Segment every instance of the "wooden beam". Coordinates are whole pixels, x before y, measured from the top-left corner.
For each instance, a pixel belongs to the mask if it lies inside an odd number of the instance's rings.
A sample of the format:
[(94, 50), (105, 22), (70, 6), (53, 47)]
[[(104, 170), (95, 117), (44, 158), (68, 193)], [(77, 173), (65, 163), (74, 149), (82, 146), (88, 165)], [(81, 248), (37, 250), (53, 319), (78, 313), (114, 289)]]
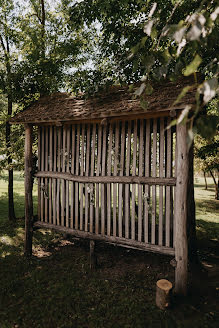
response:
[(25, 237), (24, 252), (26, 256), (31, 256), (32, 254), (32, 245), (33, 223), (33, 207), (32, 190), (33, 186), (32, 175), (32, 126), (28, 124), (29, 125), (25, 125)]
[(164, 254), (170, 255), (174, 255), (175, 253), (174, 249), (169, 247), (162, 246), (149, 244), (137, 241), (138, 240), (132, 240), (120, 237), (117, 237), (98, 234), (82, 231), (55, 225), (39, 221), (34, 223), (34, 227), (49, 229), (72, 235), (78, 238), (85, 238), (87, 239), (103, 241), (112, 244), (117, 244), (122, 246), (125, 247), (147, 251)]
[(138, 184), (159, 185), (163, 185), (172, 186), (176, 185), (176, 178), (170, 178), (150, 177), (128, 176), (82, 176), (74, 175), (70, 173), (56, 172), (50, 172), (40, 171), (35, 174), (35, 177), (64, 179), (76, 182), (83, 183), (109, 183)]
[(186, 229), (187, 221), (187, 198), (188, 176), (188, 169), (189, 165), (188, 156), (187, 133), (187, 129), (186, 125), (180, 124), (177, 127), (177, 169), (176, 188), (175, 211), (176, 228), (175, 235), (175, 256), (176, 260), (175, 279), (175, 293), (179, 295), (186, 295), (187, 291), (188, 250), (187, 233)]

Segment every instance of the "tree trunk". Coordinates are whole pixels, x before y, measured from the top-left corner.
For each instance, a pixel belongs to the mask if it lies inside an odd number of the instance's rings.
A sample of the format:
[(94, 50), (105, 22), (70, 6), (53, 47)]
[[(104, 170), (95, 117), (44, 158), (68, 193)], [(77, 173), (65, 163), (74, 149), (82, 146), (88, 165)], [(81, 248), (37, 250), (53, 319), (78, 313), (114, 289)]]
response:
[[(16, 220), (14, 208), (13, 187), (13, 175), (12, 160), (10, 152), (11, 142), (11, 128), (9, 123), (7, 120), (6, 125), (6, 145), (7, 149), (8, 167), (8, 216), (9, 220)], [(8, 115), (11, 116), (12, 112), (12, 100), (10, 95), (8, 95)]]
[(187, 225), (188, 247), (188, 259), (190, 263), (199, 263), (197, 252), (197, 248), (196, 227), (196, 222), (195, 209), (194, 188), (194, 144), (192, 144), (189, 150), (188, 156), (189, 164), (188, 180), (187, 195)]
[(203, 170), (204, 175), (205, 185), (205, 190), (208, 190), (208, 188), (206, 176), (206, 172), (204, 171)]
[(215, 199), (218, 200), (219, 200), (219, 179), (217, 183), (216, 179), (217, 178), (215, 178), (213, 173), (211, 169), (210, 172), (210, 173), (213, 179), (215, 187)]

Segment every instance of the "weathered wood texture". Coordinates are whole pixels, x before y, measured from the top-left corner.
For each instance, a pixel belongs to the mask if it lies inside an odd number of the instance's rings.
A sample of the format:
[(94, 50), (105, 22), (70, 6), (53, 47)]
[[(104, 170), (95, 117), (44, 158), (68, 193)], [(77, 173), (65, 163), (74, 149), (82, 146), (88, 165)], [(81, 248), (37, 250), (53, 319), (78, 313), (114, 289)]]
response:
[(186, 125), (179, 124), (181, 125), (177, 125), (177, 179), (176, 183), (175, 216), (176, 223), (175, 226), (175, 257), (176, 261), (175, 278), (175, 293), (185, 295), (187, 292), (187, 276), (188, 256), (187, 233), (187, 197), (188, 175), (188, 156), (187, 133), (187, 129)]
[(110, 122), (104, 120), (99, 123), (75, 124), (62, 127), (45, 126), (40, 128), (40, 170), (35, 175), (43, 186), (40, 193), (40, 221), (50, 223), (77, 230), (93, 233), (104, 236), (126, 239), (132, 242), (136, 241), (148, 244), (159, 245), (160, 249), (165, 246), (173, 250), (173, 230), (171, 226), (172, 205), (171, 190), (176, 186), (176, 178), (172, 174), (172, 169), (173, 133), (166, 131), (166, 127), (169, 123), (169, 118), (159, 118)]
[(33, 186), (32, 175), (32, 126), (30, 125), (25, 125), (25, 240), (24, 251), (25, 255), (30, 256), (32, 255), (32, 242), (33, 222), (33, 207), (32, 190)]
[(172, 287), (173, 287), (171, 282), (165, 279), (160, 279), (162, 280), (158, 280), (156, 284), (156, 305), (162, 310), (163, 310), (167, 309), (170, 305), (170, 301)]

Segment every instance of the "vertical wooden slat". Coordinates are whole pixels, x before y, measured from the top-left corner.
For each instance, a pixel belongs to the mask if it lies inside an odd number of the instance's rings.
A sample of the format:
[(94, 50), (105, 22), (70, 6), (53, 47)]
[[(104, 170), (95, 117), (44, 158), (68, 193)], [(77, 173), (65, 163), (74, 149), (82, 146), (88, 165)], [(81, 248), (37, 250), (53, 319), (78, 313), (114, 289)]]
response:
[[(150, 168), (151, 148), (151, 139), (150, 124), (150, 120), (149, 118), (146, 122), (146, 128), (145, 153), (145, 176), (148, 177), (150, 176)], [(144, 217), (144, 240), (147, 244), (149, 240), (149, 210), (150, 190), (148, 185), (145, 186), (144, 203), (144, 210), (145, 208)]]
[[(48, 151), (48, 127), (46, 127), (45, 130), (45, 171), (48, 171), (48, 154), (49, 156)], [(45, 178), (45, 222), (48, 222), (48, 178)]]
[[(123, 176), (124, 172), (125, 151), (125, 123), (123, 120), (122, 124), (121, 135), (121, 139), (120, 150), (121, 148), (120, 157), (119, 169), (120, 169), (119, 175), (122, 176)], [(119, 237), (122, 237), (122, 228), (123, 210), (123, 185), (121, 184), (119, 184), (119, 198), (118, 202), (119, 218), (119, 222), (118, 227)]]
[[(65, 155), (66, 163), (66, 172), (70, 172), (69, 162), (70, 156), (70, 128), (69, 125), (66, 129), (67, 139), (66, 156)], [(69, 227), (69, 182), (67, 179), (66, 184), (66, 227)]]
[[(109, 182), (107, 185), (107, 235), (109, 235), (110, 237), (111, 231), (111, 185)], [(113, 128), (111, 124), (109, 127), (109, 138), (108, 155), (107, 171), (107, 175), (110, 176), (111, 176), (112, 170), (111, 164), (112, 166), (112, 144), (113, 132)]]
[[(157, 166), (157, 119), (154, 119), (153, 122), (153, 153), (152, 172), (152, 176), (155, 177), (156, 177), (157, 173), (156, 174)], [(154, 244), (155, 244), (155, 240), (156, 216), (156, 187), (154, 184), (152, 187), (152, 218), (151, 237), (151, 243)]]
[[(129, 238), (129, 229), (130, 211), (130, 185), (126, 184), (125, 187), (125, 238)], [(131, 149), (131, 121), (129, 121), (128, 124), (127, 144), (126, 151), (126, 176), (129, 176), (130, 174), (130, 161), (131, 159), (130, 155)]]
[[(101, 158), (102, 140), (102, 126), (100, 125), (98, 125), (98, 134), (97, 147), (98, 145), (97, 154), (97, 161), (96, 176), (98, 176), (100, 175), (101, 165)], [(99, 183), (97, 183), (96, 186), (96, 205), (95, 222), (95, 233), (99, 234)]]
[[(166, 246), (170, 247), (170, 214), (171, 216), (170, 210), (171, 206), (170, 205), (171, 199), (170, 195), (171, 191), (170, 186), (167, 186), (166, 189), (166, 217), (165, 236)], [(167, 139), (166, 160), (167, 158), (166, 165), (166, 177), (171, 177), (171, 170), (172, 160), (171, 151), (172, 147), (171, 132), (171, 128), (167, 129)], [(170, 118), (168, 118), (167, 122), (167, 126), (171, 125), (170, 124)]]
[[(75, 185), (75, 229), (77, 230), (79, 226), (79, 183), (76, 182)], [(80, 140), (80, 124), (76, 125), (77, 142), (76, 143), (76, 158), (75, 162), (76, 162), (75, 174), (78, 175), (79, 175), (79, 158)]]
[(33, 185), (32, 184), (32, 172), (33, 168), (32, 161), (32, 126), (30, 125), (25, 125), (25, 244), (24, 249), (26, 257), (27, 256), (31, 256), (32, 254), (32, 247), (33, 215), (33, 208), (32, 189)]
[[(101, 234), (105, 234), (105, 223), (106, 211), (105, 192), (105, 185), (103, 184), (101, 184)], [(102, 156), (102, 166), (101, 175), (104, 176), (105, 176), (106, 172), (106, 151), (107, 143), (106, 145), (107, 135), (107, 128), (105, 124), (103, 127), (103, 137)]]
[[(62, 197), (61, 208), (61, 225), (64, 226), (65, 224), (65, 217), (66, 199), (66, 187), (65, 189), (66, 184), (64, 179), (62, 179), (62, 186), (61, 193)], [(62, 172), (65, 172), (66, 170), (66, 126), (64, 126), (63, 129), (63, 141), (62, 146), (63, 144), (62, 151)]]
[[(175, 185), (174, 192), (174, 216), (173, 221), (174, 219), (173, 224), (173, 246), (175, 249), (175, 240), (176, 224), (176, 212), (177, 214), (176, 207), (176, 187)], [(178, 150), (177, 144), (178, 140), (177, 131), (176, 129), (175, 144), (175, 178), (176, 178), (178, 173), (177, 172), (177, 166)]]
[[(116, 176), (117, 176), (118, 166), (118, 162), (119, 144), (119, 124), (120, 123), (116, 122), (115, 133), (115, 140), (114, 159), (114, 170), (113, 175)], [(116, 236), (117, 230), (117, 184), (114, 183), (113, 186), (113, 236)]]
[[(134, 183), (132, 186), (132, 209), (131, 228), (131, 239), (135, 239), (135, 216), (136, 210), (135, 212), (136, 206), (135, 200), (136, 196), (136, 186)], [(137, 120), (135, 120), (134, 123), (133, 143), (133, 155), (132, 172), (132, 176), (135, 176), (136, 174), (136, 169), (137, 151)]]
[[(42, 128), (38, 127), (38, 171), (41, 171), (41, 129)], [(38, 220), (40, 220), (41, 212), (41, 178), (39, 178), (37, 179), (38, 183)]]
[[(61, 128), (59, 128), (57, 129), (58, 135), (58, 148), (57, 146), (58, 151), (57, 168), (59, 173), (61, 170)], [(60, 225), (60, 186), (61, 182), (59, 178), (57, 181), (57, 196), (56, 200), (57, 204), (57, 225)]]
[[(139, 185), (138, 188), (138, 241), (142, 241), (142, 185)], [(140, 129), (139, 148), (139, 170), (138, 170), (140, 178), (142, 175), (143, 177), (143, 133), (144, 123), (142, 119), (140, 122)]]
[[(82, 127), (82, 131), (81, 146), (81, 168), (80, 175), (83, 176), (84, 174), (84, 153), (85, 135), (85, 126), (83, 123)], [(83, 230), (83, 222), (84, 212), (83, 208), (84, 206), (83, 202), (84, 188), (84, 184), (81, 183), (80, 186), (80, 230)]]
[[(41, 170), (44, 171), (45, 165), (45, 133), (45, 129), (46, 128), (42, 127), (41, 134)], [(44, 184), (44, 179), (42, 178), (40, 179), (41, 183), (41, 221), (44, 221), (44, 189), (45, 185)]]
[[(53, 135), (52, 126), (50, 126), (49, 129), (49, 171), (52, 171), (53, 165)], [(53, 179), (49, 178), (49, 223), (52, 223), (52, 180)]]
[[(53, 145), (54, 162), (54, 166), (53, 169), (55, 173), (57, 169), (57, 130), (55, 126), (54, 128)], [(53, 224), (56, 224), (57, 211), (56, 204), (56, 190), (57, 180), (55, 179), (53, 179)]]
[[(162, 118), (160, 118), (160, 145), (159, 143), (160, 150), (159, 155), (160, 153), (159, 162), (159, 175), (162, 179), (164, 176), (164, 119)], [(159, 245), (163, 245), (163, 186), (159, 186), (159, 239), (158, 241)]]
[[(90, 124), (88, 124), (87, 130), (86, 147), (86, 166), (85, 175), (87, 176), (89, 175), (90, 157)], [(90, 195), (91, 190), (87, 183), (86, 185), (85, 183), (85, 231), (88, 231), (88, 218), (89, 204), (88, 197)], [(88, 186), (89, 188), (89, 195), (88, 194)]]
[[(74, 174), (75, 162), (75, 125), (72, 125), (71, 130), (72, 128), (72, 139), (71, 143), (72, 147), (71, 152), (71, 173)], [(71, 213), (70, 218), (71, 216), (70, 227), (73, 228), (74, 226), (74, 193), (75, 189), (74, 186), (75, 186), (73, 181), (71, 184)]]
[[(96, 139), (96, 124), (93, 124), (92, 129), (92, 139), (91, 156), (91, 168), (90, 175), (93, 176), (94, 176), (95, 164), (95, 157)], [(90, 232), (93, 232), (93, 225), (94, 209), (94, 205), (95, 197), (94, 199), (95, 191), (95, 185), (92, 185), (91, 196), (92, 202), (90, 202)]]

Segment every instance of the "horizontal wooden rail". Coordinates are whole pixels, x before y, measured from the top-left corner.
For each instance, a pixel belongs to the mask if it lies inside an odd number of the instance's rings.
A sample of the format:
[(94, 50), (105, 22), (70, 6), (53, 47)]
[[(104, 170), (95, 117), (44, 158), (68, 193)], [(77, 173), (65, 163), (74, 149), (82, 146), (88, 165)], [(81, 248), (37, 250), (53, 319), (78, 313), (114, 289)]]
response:
[(80, 183), (106, 183), (104, 184), (110, 183), (133, 184), (139, 184), (156, 185), (175, 186), (176, 184), (176, 178), (168, 178), (150, 177), (128, 176), (82, 176), (74, 175), (70, 173), (57, 172), (45, 171), (40, 171), (35, 174), (35, 177), (40, 178), (49, 178), (62, 179)]
[(176, 253), (175, 252), (174, 248), (164, 246), (154, 245), (124, 238), (120, 237), (115, 237), (92, 233), (73, 229), (48, 223), (38, 221), (34, 223), (35, 228), (36, 227), (48, 229), (49, 229), (72, 235), (75, 237), (79, 238), (83, 238), (93, 240), (97, 240), (106, 242), (112, 244), (118, 244), (124, 247), (139, 249), (156, 253), (158, 253), (170, 255), (174, 255)]

